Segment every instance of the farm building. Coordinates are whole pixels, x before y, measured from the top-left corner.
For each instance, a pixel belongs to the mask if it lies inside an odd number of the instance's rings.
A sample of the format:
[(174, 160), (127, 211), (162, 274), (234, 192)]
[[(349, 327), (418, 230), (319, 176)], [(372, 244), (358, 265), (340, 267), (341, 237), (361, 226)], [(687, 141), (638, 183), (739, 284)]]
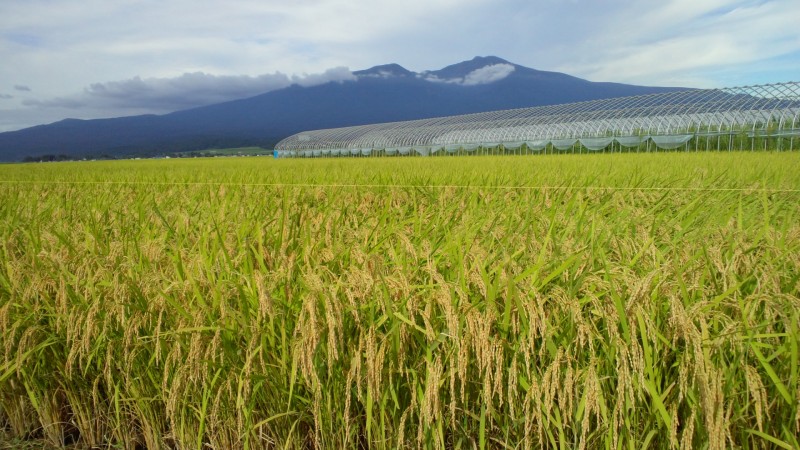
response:
[(664, 93), (426, 119), (307, 131), (291, 136), (276, 144), (276, 157), (300, 157), (489, 154), (532, 154), (536, 153), (680, 150), (692, 151), (711, 150), (800, 150), (800, 82), (772, 84), (718, 89), (695, 89)]

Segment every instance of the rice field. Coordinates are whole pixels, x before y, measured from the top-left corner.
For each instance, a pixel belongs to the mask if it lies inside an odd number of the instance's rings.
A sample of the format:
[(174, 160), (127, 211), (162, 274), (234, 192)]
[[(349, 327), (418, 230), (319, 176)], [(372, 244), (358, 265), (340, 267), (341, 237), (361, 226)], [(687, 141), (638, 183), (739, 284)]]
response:
[(727, 152), (446, 158), (382, 158), (307, 160), (252, 158), (0, 165), (0, 442), (2, 446), (149, 449), (286, 449), (393, 448), (480, 449), (799, 448), (800, 427), (800, 154)]

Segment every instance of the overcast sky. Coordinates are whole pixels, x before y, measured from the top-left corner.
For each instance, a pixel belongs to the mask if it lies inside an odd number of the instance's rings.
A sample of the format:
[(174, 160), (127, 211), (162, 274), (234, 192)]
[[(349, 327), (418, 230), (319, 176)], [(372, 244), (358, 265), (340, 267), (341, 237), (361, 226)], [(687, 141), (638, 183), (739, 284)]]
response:
[(67, 118), (91, 118), (164, 112), (255, 95), (295, 83), (311, 85), (333, 80), (347, 82), (352, 71), (394, 62), (414, 71), (433, 70), (477, 56), (494, 55), (531, 68), (564, 72), (591, 80), (667, 86), (716, 87), (800, 80), (800, 0), (297, 0), (1, 0), (0, 5), (0, 131), (8, 131)]

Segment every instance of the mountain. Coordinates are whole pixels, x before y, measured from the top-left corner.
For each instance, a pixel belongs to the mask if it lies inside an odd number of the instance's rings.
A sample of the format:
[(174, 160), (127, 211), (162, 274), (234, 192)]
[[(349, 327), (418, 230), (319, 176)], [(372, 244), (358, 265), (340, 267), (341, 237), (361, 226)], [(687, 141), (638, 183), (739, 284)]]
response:
[(388, 64), (384, 65), (379, 65), (366, 70), (356, 71), (352, 73), (359, 77), (371, 76), (384, 78), (395, 77), (412, 76), (417, 75), (413, 72), (408, 70), (397, 64)]
[(104, 156), (111, 157), (162, 154), (170, 152), (255, 145), (269, 148), (286, 136), (305, 130), (425, 118), (671, 91), (679, 88), (650, 87), (611, 83), (592, 82), (562, 73), (535, 70), (493, 56), (479, 57), (434, 71), (412, 72), (394, 63), (354, 72), (355, 81), (334, 82), (308, 87), (296, 85), (248, 98), (179, 111), (163, 115), (148, 115), (92, 120), (69, 119), (58, 122), (0, 134), (0, 161), (15, 161), (37, 155)]

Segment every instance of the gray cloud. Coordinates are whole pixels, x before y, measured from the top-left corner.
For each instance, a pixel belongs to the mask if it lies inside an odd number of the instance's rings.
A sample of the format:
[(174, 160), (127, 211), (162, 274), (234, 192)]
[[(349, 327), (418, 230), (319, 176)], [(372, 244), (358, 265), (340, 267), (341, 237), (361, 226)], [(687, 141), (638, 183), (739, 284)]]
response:
[(62, 97), (56, 97), (52, 99), (42, 100), (31, 99), (23, 100), (22, 104), (26, 106), (62, 108), (71, 109), (76, 109), (85, 107), (89, 105), (89, 103), (78, 98)]
[(29, 92), (31, 91), (31, 88), (29, 86), (23, 85), (14, 85), (14, 89), (18, 91)]
[(342, 82), (356, 80), (355, 76), (346, 67), (336, 67), (321, 73), (289, 76), (280, 72), (255, 76), (235, 76), (207, 74), (202, 72), (188, 73), (172, 78), (142, 78), (138, 76), (128, 80), (97, 83), (91, 84), (79, 94), (40, 100), (31, 99), (23, 101), (23, 105), (36, 107), (73, 109), (94, 108), (112, 108), (120, 110), (143, 110), (156, 113), (172, 111), (253, 96), (296, 84), (307, 87), (332, 82)]
[(0, 94), (0, 99), (12, 99), (15, 98), (11, 95), (5, 94)]

